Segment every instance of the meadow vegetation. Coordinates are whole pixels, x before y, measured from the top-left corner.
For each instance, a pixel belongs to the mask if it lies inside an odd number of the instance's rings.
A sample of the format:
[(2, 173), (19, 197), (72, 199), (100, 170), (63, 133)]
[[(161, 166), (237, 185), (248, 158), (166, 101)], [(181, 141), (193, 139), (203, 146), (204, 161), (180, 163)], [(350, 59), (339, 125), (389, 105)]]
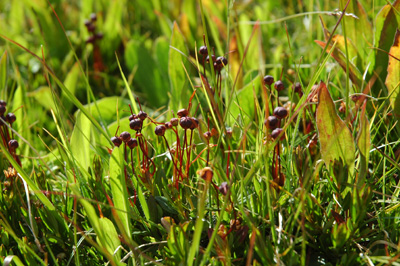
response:
[(192, 1), (22, 0), (0, 2), (0, 187), (0, 263), (7, 265), (400, 265), (400, 87), (400, 0), (308, 0), (262, 1), (204, 0)]

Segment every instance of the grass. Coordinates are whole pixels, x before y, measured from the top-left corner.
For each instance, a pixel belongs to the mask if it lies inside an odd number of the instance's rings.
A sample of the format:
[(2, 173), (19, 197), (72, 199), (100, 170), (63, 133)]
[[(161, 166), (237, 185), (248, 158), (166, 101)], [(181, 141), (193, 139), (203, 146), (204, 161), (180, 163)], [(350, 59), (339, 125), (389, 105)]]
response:
[(399, 121), (400, 112), (398, 102), (400, 58), (400, 1), (253, 1), (247, 2), (225, 1), (48, 1), (1, 1), (0, 70), (1, 153), (0, 196), (0, 260), (3, 265), (240, 265), (399, 265)]

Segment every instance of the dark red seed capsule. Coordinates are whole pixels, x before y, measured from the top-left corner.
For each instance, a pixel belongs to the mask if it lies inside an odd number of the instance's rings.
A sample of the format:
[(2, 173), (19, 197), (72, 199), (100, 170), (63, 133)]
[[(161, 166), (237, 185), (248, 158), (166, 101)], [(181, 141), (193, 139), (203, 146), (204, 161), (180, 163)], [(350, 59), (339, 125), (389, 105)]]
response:
[(272, 130), (276, 129), (278, 127), (279, 121), (277, 117), (275, 116), (269, 116), (266, 120), (265, 118), (264, 125), (267, 127)]
[(192, 117), (191, 120), (192, 120), (192, 124), (190, 128), (192, 130), (193, 130), (198, 127), (199, 123), (199, 121), (194, 117)]
[(127, 143), (127, 146), (131, 149), (133, 149), (138, 146), (138, 143), (136, 139), (134, 138), (130, 138)]
[(0, 105), (0, 116), (2, 116), (6, 111), (6, 106), (2, 105)]
[(11, 139), (8, 143), (9, 148), (11, 151), (15, 151), (19, 146), (19, 144), (17, 140), (12, 139), (12, 141)]
[[(214, 55), (211, 56), (213, 62), (215, 62), (216, 58), (216, 56)], [(206, 58), (206, 62), (209, 63), (209, 54)]]
[(227, 138), (228, 137), (232, 137), (233, 133), (233, 132), (231, 128), (227, 128), (226, 131)]
[(185, 117), (187, 116), (181, 118), (179, 123), (182, 128), (185, 129), (190, 129), (192, 125), (193, 122), (191, 118), (189, 117)]
[(218, 189), (219, 189), (220, 192), (225, 196), (227, 193), (229, 189), (229, 184), (228, 186), (227, 182), (222, 182)]
[(111, 138), (111, 140), (115, 146), (119, 147), (122, 143), (122, 140), (118, 137), (115, 136)]
[[(281, 128), (278, 128), (274, 129), (271, 133), (271, 137), (274, 139), (278, 138), (279, 136), (283, 131), (283, 129)], [(280, 139), (280, 140), (284, 140), (285, 136), (285, 134), (283, 133)]]
[(156, 126), (155, 130), (155, 134), (158, 136), (164, 136), (166, 129), (167, 128), (163, 125), (159, 125), (157, 126)]
[(178, 117), (186, 117), (188, 114), (188, 110), (186, 109), (180, 109), (177, 113)]
[(126, 143), (131, 138), (131, 134), (129, 132), (125, 131), (121, 133), (120, 136), (121, 140)]
[(210, 139), (211, 137), (212, 136), (210, 131), (206, 131), (208, 132), (203, 133), (203, 135), (206, 139)]
[(280, 80), (279, 80), (275, 82), (274, 87), (277, 91), (281, 91), (285, 89), (285, 87), (282, 81)]
[(222, 57), (218, 57), (216, 60), (217, 65), (224, 66), (226, 66), (228, 63), (228, 61), (225, 57), (221, 56)]
[(103, 39), (103, 35), (104, 37), (103, 33), (99, 32), (100, 33), (96, 33), (95, 37), (96, 35), (96, 39), (100, 40)]
[(268, 85), (270, 85), (274, 82), (274, 78), (270, 75), (266, 75), (264, 78), (264, 83)]
[(89, 27), (90, 24), (91, 26), (91, 21), (89, 20), (85, 20), (84, 23), (85, 26), (88, 27)]
[(130, 128), (136, 131), (141, 130), (143, 123), (143, 121), (139, 118), (137, 118), (130, 121)]
[(176, 118), (171, 118), (170, 123), (171, 121), (172, 126), (176, 126), (175, 127), (179, 124), (179, 120)]
[(15, 122), (16, 121), (16, 117), (15, 114), (12, 113), (8, 113), (5, 118), (6, 121), (11, 124)]
[(165, 125), (166, 129), (171, 129), (173, 126), (171, 122), (166, 122)]
[(287, 117), (288, 113), (288, 111), (283, 107), (276, 107), (274, 110), (274, 114), (278, 119), (282, 119), (286, 117)]
[(89, 36), (86, 40), (87, 45), (89, 43), (94, 43), (95, 39), (95, 36)]
[(207, 46), (201, 46), (199, 49), (199, 54), (200, 54), (204, 56), (208, 55), (208, 53)]
[(148, 116), (147, 113), (146, 113), (143, 111), (139, 111), (138, 115), (136, 116), (138, 117), (142, 120), (145, 120), (147, 117)]
[(97, 15), (95, 13), (91, 13), (93, 14), (90, 14), (90, 18), (92, 22), (95, 22), (97, 19)]
[(137, 118), (138, 117), (134, 114), (133, 114), (129, 116), (129, 121), (131, 121)]
[(295, 82), (297, 83), (293, 84), (293, 90), (297, 93), (298, 93), (302, 92), (302, 88), (300, 83), (299, 82)]

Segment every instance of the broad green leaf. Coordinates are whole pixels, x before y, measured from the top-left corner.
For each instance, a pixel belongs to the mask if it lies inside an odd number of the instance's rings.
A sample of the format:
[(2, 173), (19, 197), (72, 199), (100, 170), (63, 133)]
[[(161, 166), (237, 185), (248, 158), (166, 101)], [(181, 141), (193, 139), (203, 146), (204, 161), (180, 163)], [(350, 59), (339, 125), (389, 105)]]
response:
[(370, 127), (368, 119), (365, 113), (366, 103), (366, 101), (363, 106), (362, 112), (360, 116), (360, 125), (358, 134), (357, 139), (357, 145), (359, 149), (360, 153), (360, 168), (358, 180), (358, 184), (362, 185), (364, 182), (368, 169), (368, 165), (370, 149), (371, 144), (370, 133)]
[(143, 92), (145, 92), (146, 98), (150, 105), (154, 107), (158, 107), (162, 106), (166, 104), (168, 99), (168, 90), (169, 86), (168, 81), (163, 79), (159, 69), (156, 64), (152, 55), (147, 49), (142, 42), (135, 40), (131, 40), (126, 47), (125, 54), (125, 58), (128, 68), (131, 70), (137, 67), (137, 70), (135, 76), (134, 81)]
[[(114, 253), (120, 245), (120, 241), (118, 235), (118, 234), (113, 223), (108, 219), (104, 217), (99, 219), (99, 227), (103, 234), (102, 233), (102, 238), (101, 240), (99, 236), (97, 238), (102, 244), (103, 247), (107, 249), (107, 250), (110, 254), (114, 254)], [(118, 262), (121, 258), (121, 249), (119, 249), (114, 256)]]
[(237, 96), (235, 95), (233, 99), (230, 110), (230, 114), (233, 119), (233, 121), (237, 120), (240, 115), (244, 125), (247, 125), (253, 121), (255, 114), (255, 102), (259, 93), (260, 87), (260, 78), (257, 76), (247, 84), (244, 88), (237, 92)]
[[(65, 79), (64, 84), (71, 94), (76, 95), (76, 91), (78, 83), (78, 79), (81, 72), (78, 63), (75, 63), (73, 67), (70, 70)], [(72, 103), (68, 101), (65, 101), (64, 106), (69, 110), (71, 106), (72, 108)], [(64, 91), (63, 90), (62, 97), (63, 98), (68, 97), (66, 96)]]
[[(400, 0), (395, 0), (392, 4), (388, 4), (384, 6), (376, 16), (375, 25), (375, 34), (374, 46), (388, 52), (393, 43), (393, 37), (400, 26), (400, 15), (398, 10), (397, 12), (393, 9), (400, 10)], [(380, 71), (379, 75), (383, 81), (386, 77), (387, 73), (386, 70), (388, 63), (388, 57), (380, 51), (374, 51), (375, 58), (371, 56), (370, 60), (372, 63), (370, 67), (370, 72), (378, 70)], [(382, 87), (377, 84), (377, 85), (373, 87), (374, 94), (377, 96)]]
[(0, 97), (3, 99), (5, 99), (5, 92), (7, 84), (7, 51), (5, 51), (1, 57), (0, 60)]
[(90, 166), (90, 162), (92, 161), (90, 148), (92, 129), (92, 125), (87, 117), (83, 115), (80, 111), (78, 111), (76, 120), (74, 128), (70, 139), (71, 151), (76, 161), (82, 166), (84, 171), (87, 171)]
[(116, 212), (124, 228), (123, 229), (129, 237), (131, 235), (129, 217), (129, 205), (127, 189), (123, 168), (125, 164), (124, 160), (123, 147), (119, 147), (114, 148), (110, 158), (110, 183), (113, 201), (114, 207), (116, 208)]
[[(121, 116), (121, 113), (128, 116), (130, 115), (130, 111), (129, 107), (130, 101), (124, 98), (116, 96), (109, 97), (105, 97), (96, 101), (97, 102), (84, 106), (88, 111), (90, 110), (92, 117), (97, 120), (100, 120), (100, 115), (105, 123), (109, 124), (115, 121), (118, 115)], [(97, 106), (99, 108), (96, 108), (96, 104)]]
[[(188, 50), (185, 45), (185, 41), (183, 36), (176, 22), (175, 21), (173, 28), (171, 39), (169, 54), (169, 58), (168, 71), (171, 87), (171, 97), (170, 101), (172, 110), (177, 110), (181, 108), (187, 108), (188, 102), (191, 92), (188, 87), (185, 86), (186, 82), (186, 76), (184, 67), (187, 60), (181, 53), (188, 54)], [(178, 50), (181, 52), (176, 51)]]
[(351, 132), (342, 119), (337, 115), (334, 103), (326, 86), (322, 81), (319, 86), (319, 91), (318, 98), (319, 100), (316, 113), (316, 121), (319, 139), (321, 146), (321, 155), (327, 166), (331, 164), (336, 160), (337, 161), (341, 160), (348, 166), (350, 173), (354, 173), (355, 148), (353, 138)]
[(394, 38), (394, 42), (392, 47), (390, 48), (389, 52), (391, 56), (389, 56), (389, 61), (387, 69), (387, 75), (385, 83), (387, 87), (390, 99), (390, 102), (392, 106), (394, 114), (398, 120), (400, 117), (400, 60), (400, 30), (397, 30)]
[[(371, 24), (368, 20), (368, 16), (366, 12), (361, 4), (358, 0), (352, 0), (349, 4), (345, 12), (351, 15), (342, 17), (345, 23), (346, 29), (346, 34), (347, 38), (351, 40), (351, 42), (356, 48), (358, 52), (358, 57), (356, 58), (350, 56), (350, 58), (354, 58), (356, 62), (354, 62), (359, 69), (363, 69), (363, 63), (367, 63), (366, 58), (370, 51), (366, 43), (372, 43), (373, 33)], [(341, 7), (345, 6), (348, 0), (341, 0)]]
[(34, 91), (29, 93), (28, 94), (29, 97), (33, 97), (37, 102), (39, 104), (43, 106), (46, 110), (51, 110), (49, 109), (56, 110), (56, 107), (54, 103), (51, 89), (47, 86), (43, 86), (41, 87), (40, 87)]

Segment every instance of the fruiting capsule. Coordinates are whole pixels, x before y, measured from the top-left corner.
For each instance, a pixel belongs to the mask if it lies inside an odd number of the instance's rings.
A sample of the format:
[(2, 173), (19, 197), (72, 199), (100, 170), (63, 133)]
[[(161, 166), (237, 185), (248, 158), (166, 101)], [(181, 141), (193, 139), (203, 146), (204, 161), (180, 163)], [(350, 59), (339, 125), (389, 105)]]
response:
[(133, 114), (129, 116), (129, 121), (131, 121), (137, 118), (138, 117), (134, 114)]
[(267, 127), (272, 130), (276, 129), (278, 127), (279, 121), (277, 117), (275, 116), (269, 116), (266, 120), (265, 118), (264, 125)]
[(127, 146), (131, 149), (133, 149), (138, 146), (138, 143), (136, 139), (134, 138), (130, 138), (127, 143)]
[(190, 129), (192, 125), (192, 123), (194, 123), (191, 118), (184, 116), (186, 117), (182, 117), (179, 122), (180, 126), (184, 129)]
[(222, 182), (218, 189), (219, 189), (220, 192), (225, 196), (227, 193), (229, 189), (229, 184), (228, 186), (227, 182)]
[(288, 111), (283, 107), (276, 107), (274, 110), (274, 114), (278, 119), (282, 119), (286, 117), (287, 117), (288, 113)]
[(275, 82), (274, 87), (277, 91), (281, 91), (285, 89), (283, 82), (280, 80), (279, 80)]
[(208, 55), (208, 53), (207, 46), (201, 46), (199, 49), (199, 54), (200, 54), (204, 56)]
[(188, 114), (188, 110), (186, 109), (180, 109), (177, 113), (178, 117), (186, 117)]
[(5, 120), (9, 123), (11, 124), (15, 122), (16, 121), (16, 117), (15, 114), (11, 113), (9, 113), (5, 116)]
[[(214, 55), (211, 56), (213, 62), (215, 62), (216, 58), (216, 56)], [(206, 62), (209, 63), (209, 54), (206, 58)]]
[(147, 113), (146, 113), (143, 111), (139, 111), (138, 115), (136, 116), (138, 117), (142, 120), (145, 120), (147, 117)]
[(204, 138), (208, 139), (207, 140), (211, 138), (211, 133), (212, 132), (208, 131), (204, 133), (203, 134)]
[(167, 128), (163, 125), (159, 125), (157, 126), (156, 126), (155, 130), (155, 134), (158, 136), (164, 136), (166, 129)]
[(19, 146), (19, 144), (17, 140), (12, 139), (12, 140), (9, 141), (8, 144), (10, 151), (14, 152)]
[(92, 22), (95, 22), (97, 19), (97, 15), (95, 13), (91, 13), (93, 14), (90, 14), (90, 18)]
[(85, 42), (88, 43), (94, 43), (95, 39), (95, 36), (89, 36)]
[(268, 85), (270, 85), (274, 82), (274, 78), (270, 75), (266, 75), (264, 78), (264, 83)]
[(226, 133), (227, 137), (232, 137), (233, 132), (231, 128), (226, 128)]
[(95, 37), (96, 35), (96, 39), (100, 40), (103, 39), (103, 35), (104, 37), (103, 33), (99, 32), (100, 33), (96, 33)]
[[(277, 128), (271, 132), (271, 136), (274, 140), (275, 139), (283, 132), (283, 129), (281, 128)], [(283, 140), (285, 135), (286, 134), (282, 134), (281, 138), (279, 139), (282, 140)]]
[(136, 131), (141, 130), (143, 122), (141, 119), (137, 118), (130, 121), (130, 128)]
[(190, 129), (192, 130), (198, 127), (199, 123), (199, 121), (194, 117), (191, 118), (192, 122)]
[(0, 116), (2, 116), (6, 111), (6, 106), (4, 105), (0, 105)]
[(216, 59), (216, 63), (217, 65), (226, 66), (228, 63), (228, 61), (225, 57), (221, 56)]
[(118, 137), (115, 136), (111, 138), (111, 140), (115, 146), (119, 147), (122, 143), (122, 140)]
[(198, 172), (200, 176), (200, 177), (207, 181), (211, 181), (213, 176), (213, 171), (210, 167), (206, 167), (202, 169)]
[(126, 143), (131, 138), (131, 134), (129, 132), (125, 131), (120, 134), (120, 139), (124, 142)]
[(178, 125), (179, 121), (177, 118), (171, 118), (170, 123), (171, 121), (172, 126), (176, 126), (175, 127)]
[(166, 122), (165, 125), (166, 129), (171, 129), (173, 126), (171, 122)]
[(91, 21), (90, 20), (86, 20), (85, 19), (84, 24), (87, 28), (91, 25)]
[(293, 84), (293, 90), (297, 93), (301, 93), (302, 92), (302, 88), (300, 83), (299, 82), (295, 82), (297, 83)]

